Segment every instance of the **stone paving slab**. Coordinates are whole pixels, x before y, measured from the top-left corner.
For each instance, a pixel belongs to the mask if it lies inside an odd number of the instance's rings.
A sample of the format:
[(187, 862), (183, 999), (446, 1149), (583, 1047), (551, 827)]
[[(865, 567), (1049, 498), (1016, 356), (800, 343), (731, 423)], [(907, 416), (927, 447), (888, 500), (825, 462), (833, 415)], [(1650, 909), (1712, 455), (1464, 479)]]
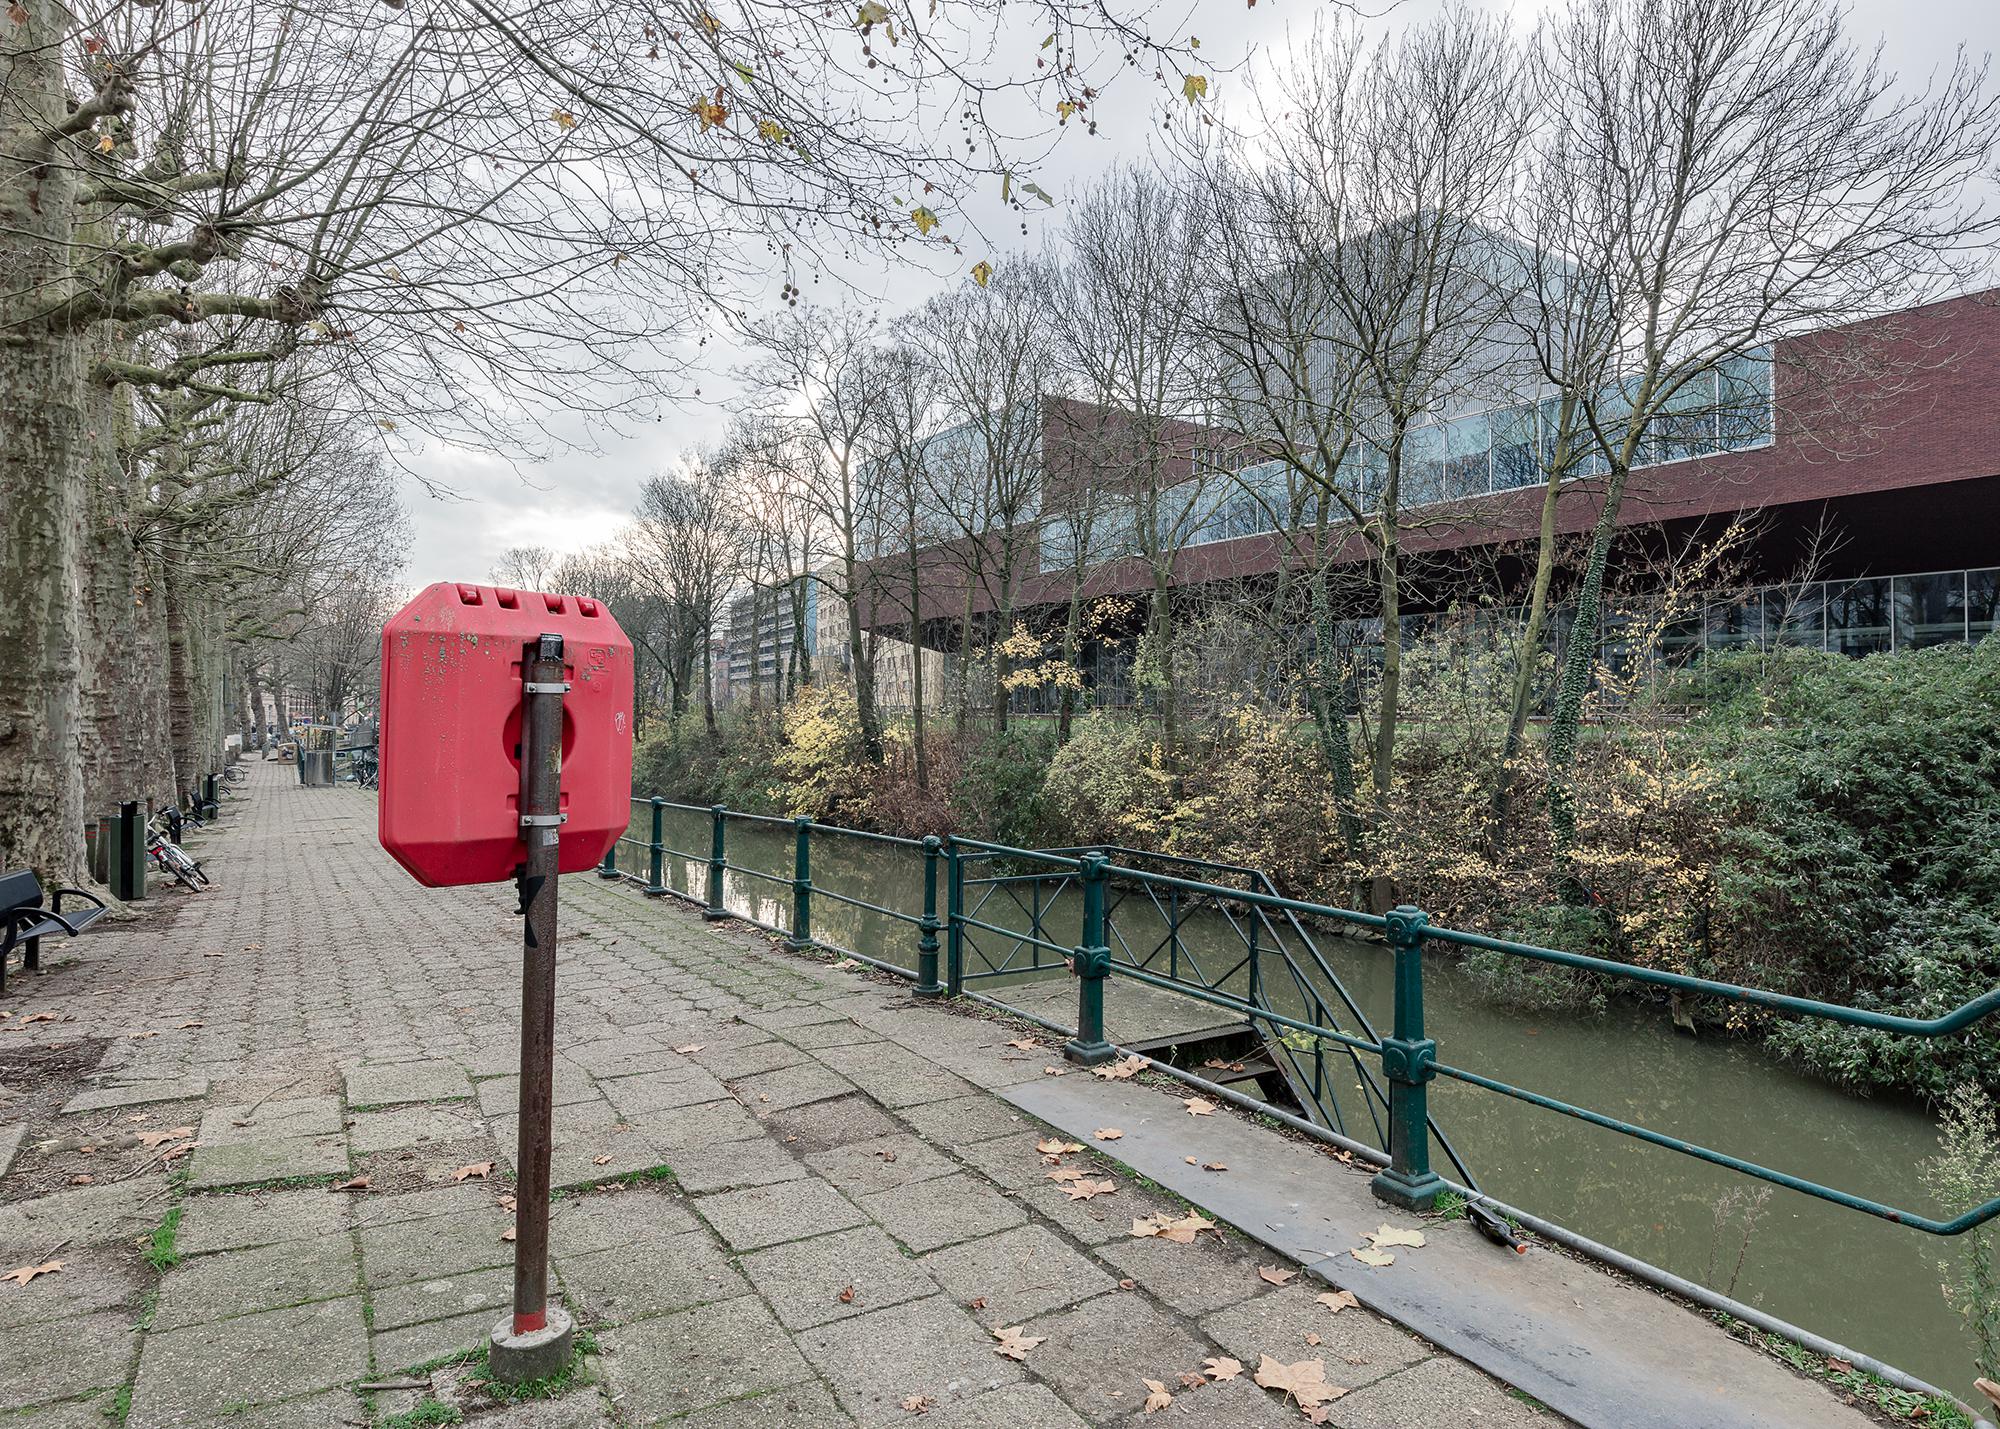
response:
[(868, 1217), (830, 1184), (816, 1177), (807, 1178), (698, 1199), (696, 1206), (727, 1244), (740, 1252), (860, 1225)]
[(614, 1328), (600, 1337), (604, 1346), (608, 1392), (614, 1407), (631, 1422), (646, 1424), (765, 1392), (785, 1389), (813, 1377), (811, 1370), (763, 1304), (753, 1295)]
[(348, 1069), (345, 1075), (345, 1096), (349, 1109), (379, 1108), (406, 1103), (457, 1100), (472, 1097), (473, 1090), (465, 1069), (455, 1062), (436, 1060), (410, 1063), (365, 1065)]
[(0, 1285), (0, 1345), (6, 1345), (5, 1332), (22, 1326), (137, 1306), (151, 1281), (122, 1249), (106, 1247), (64, 1248), (60, 1253), (64, 1268), (59, 1275), (40, 1276), (25, 1285)]
[(477, 1311), (495, 1312), (510, 1303), (514, 1276), (510, 1265), (427, 1279), (420, 1279), (378, 1287), (370, 1295), (371, 1327), (376, 1333), (424, 1322), (461, 1316)]
[(10, 1168), (13, 1160), (25, 1138), (28, 1128), (23, 1122), (9, 1125), (0, 1125), (0, 1176), (4, 1176)]
[(798, 1341), (803, 1352), (833, 1388), (844, 1409), (864, 1428), (914, 1417), (901, 1404), (912, 1395), (927, 1395), (943, 1406), (1026, 1376), (1022, 1365), (994, 1353), (992, 1337), (959, 1308), (936, 1296), (904, 1305), (886, 1308), (804, 1332)]
[(51, 1252), (58, 1245), (93, 1245), (122, 1240), (152, 1228), (163, 1218), (167, 1204), (165, 1176), (140, 1176), (119, 1182), (65, 1190), (33, 1200), (0, 1206), (0, 1257)]
[(221, 1145), (199, 1144), (189, 1161), (190, 1186), (197, 1191), (318, 1177), (333, 1178), (345, 1175), (351, 1167), (347, 1143), (342, 1136), (332, 1135), (235, 1142)]
[(925, 1268), (957, 1302), (967, 1305), (981, 1322), (991, 1327), (1021, 1324), (1036, 1315), (1117, 1289), (1117, 1281), (1102, 1265), (1071, 1247), (1065, 1239), (1044, 1225), (1032, 1225), (976, 1239), (921, 1257)]
[(342, 1236), (199, 1256), (168, 1274), (162, 1282), (151, 1328), (161, 1332), (247, 1313), (354, 1294), (359, 1288), (352, 1245)]
[(126, 1316), (121, 1313), (100, 1313), (47, 1321), (33, 1321), (7, 1331), (4, 1354), (0, 1354), (0, 1411), (43, 1404), (96, 1390), (113, 1389), (127, 1381), (136, 1345)]
[(462, 1109), (456, 1110), (441, 1106), (409, 1105), (390, 1110), (356, 1112), (352, 1117), (348, 1130), (349, 1143), (357, 1157), (382, 1151), (477, 1138), (487, 1134), (487, 1123)]
[(868, 1226), (788, 1243), (742, 1257), (743, 1271), (786, 1328), (804, 1329), (937, 1293), (937, 1285), (915, 1261), (909, 1259), (877, 1228)]
[(352, 1220), (348, 1197), (319, 1188), (253, 1192), (196, 1196), (185, 1202), (177, 1233), (176, 1248), (183, 1256), (344, 1234)]
[(220, 1408), (268, 1404), (357, 1381), (368, 1371), (368, 1349), (360, 1296), (271, 1311), (147, 1336), (134, 1391), (127, 1429), (189, 1429), (217, 1424)]
[(695, 1230), (646, 1246), (623, 1245), (586, 1254), (558, 1257), (555, 1268), (572, 1299), (609, 1324), (627, 1321), (741, 1296), (751, 1289), (750, 1284), (705, 1231)]
[(155, 1103), (198, 1099), (209, 1093), (209, 1080), (202, 1077), (185, 1077), (165, 1080), (131, 1082), (99, 1088), (80, 1093), (62, 1107), (64, 1114), (114, 1109)]

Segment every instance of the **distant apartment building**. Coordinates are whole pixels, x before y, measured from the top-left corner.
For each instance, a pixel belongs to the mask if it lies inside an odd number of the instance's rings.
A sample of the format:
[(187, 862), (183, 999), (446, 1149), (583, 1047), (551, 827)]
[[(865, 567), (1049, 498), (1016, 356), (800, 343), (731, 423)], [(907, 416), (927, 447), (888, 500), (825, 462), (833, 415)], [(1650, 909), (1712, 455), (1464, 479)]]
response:
[[(801, 679), (847, 681), (852, 676), (848, 602), (842, 597), (835, 567), (779, 585), (753, 587), (730, 601), (717, 664), (717, 704), (754, 698), (776, 701), (794, 688)], [(907, 708), (914, 702), (913, 670), (919, 655), (907, 642), (870, 631), (878, 706), (887, 709)], [(923, 674), (930, 690), (941, 690), (946, 664), (940, 651), (924, 650)]]

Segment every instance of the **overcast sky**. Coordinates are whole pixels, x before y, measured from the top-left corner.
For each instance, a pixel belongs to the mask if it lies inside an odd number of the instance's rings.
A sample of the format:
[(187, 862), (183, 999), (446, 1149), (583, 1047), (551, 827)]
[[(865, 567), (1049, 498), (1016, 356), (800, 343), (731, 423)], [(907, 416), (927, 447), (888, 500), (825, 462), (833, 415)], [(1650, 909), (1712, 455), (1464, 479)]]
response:
[[(533, 465), (514, 463), (494, 454), (431, 446), (419, 453), (404, 492), (415, 535), (405, 579), (412, 588), (439, 580), (484, 581), (499, 554), (509, 546), (533, 544), (569, 551), (609, 539), (627, 515), (640, 481), (670, 465), (677, 451), (714, 441), (728, 420), (727, 372), (743, 355), (734, 348), (709, 344), (704, 398), (678, 401), (658, 421), (621, 427), (595, 420), (558, 434), (575, 448)], [(1858, 0), (1850, 9), (1850, 31), (1859, 39), (1882, 38), (1888, 62), (1913, 85), (1949, 60), (1960, 43), (1977, 55), (2000, 51), (2000, 5), (1992, 0)], [(1059, 195), (1121, 158), (1144, 156), (1162, 94), (1134, 77), (1121, 80), (1098, 110), (1099, 135), (1072, 132), (1035, 177)], [(1202, 54), (1224, 71), (1269, 48), (1285, 46), (1288, 29), (1304, 29), (1322, 6), (1300, 0), (1194, 0), (1187, 32), (1202, 40)], [(964, 281), (960, 265), (932, 276), (898, 258), (893, 265), (844, 272), (857, 300), (878, 299), (888, 312), (905, 309), (946, 283)], [(996, 265), (1025, 245), (1040, 245), (1045, 229), (1059, 221), (1060, 207), (1030, 221), (1029, 235), (1019, 233), (1020, 218), (1002, 219), (995, 203), (986, 250)], [(1367, 23), (1372, 34), (1431, 16), (1443, 0), (1407, 0)], [(1491, 5), (1526, 27), (1539, 7), (1524, 3)], [(1226, 101), (1228, 85), (1247, 83), (1247, 74), (1216, 77), (1217, 97)], [(835, 297), (830, 278), (816, 286), (819, 296)], [(434, 496), (426, 487), (450, 491), (450, 497)]]

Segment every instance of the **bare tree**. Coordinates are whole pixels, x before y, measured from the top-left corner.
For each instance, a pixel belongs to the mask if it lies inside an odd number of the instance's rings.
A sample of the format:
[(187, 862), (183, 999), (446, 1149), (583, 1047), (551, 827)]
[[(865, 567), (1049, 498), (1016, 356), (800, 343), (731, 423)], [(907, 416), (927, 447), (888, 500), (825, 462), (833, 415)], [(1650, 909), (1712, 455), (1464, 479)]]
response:
[(1112, 171), (1078, 200), (1064, 229), (1069, 254), (1060, 278), (1058, 334), (1064, 361), (1074, 375), (1077, 395), (1095, 407), (1064, 431), (1070, 480), (1103, 483), (1108, 511), (1097, 520), (1099, 547), (1138, 558), (1150, 584), (1146, 634), (1140, 643), (1139, 679), (1160, 710), (1163, 744), (1171, 760), (1178, 742), (1177, 702), (1172, 675), (1175, 560), (1200, 526), (1213, 491), (1215, 468), (1197, 454), (1198, 430), (1191, 421), (1204, 407), (1211, 367), (1199, 320), (1203, 300), (1199, 212), (1188, 196), (1149, 171), (1126, 166)]
[[(1902, 94), (1875, 54), (1859, 52), (1845, 35), (1843, 14), (1808, 0), (1574, 0), (1544, 25), (1534, 50), (1542, 112), (1529, 209), (1535, 245), (1565, 260), (1536, 268), (1535, 300), (1562, 341), (1547, 344), (1548, 380), (1574, 403), (1588, 445), (1604, 468), (1602, 494), (1548, 727), (1549, 802), (1558, 859), (1566, 862), (1576, 829), (1569, 778), (1596, 659), (1596, 633), (1609, 558), (1631, 472), (1656, 434), (1669, 434), (1691, 387), (1777, 339), (1923, 301), (1963, 282), (1991, 239), (1995, 219), (1971, 188), (1991, 162), (2000, 104), (1965, 57), (1921, 94)], [(1749, 394), (1742, 405), (1764, 406), (1767, 394)]]
[(725, 470), (741, 457), (728, 447), (718, 453), (685, 457), (678, 473), (653, 477), (644, 484), (626, 544), (635, 560), (635, 570), (668, 609), (669, 653), (676, 715), (686, 708), (690, 686), (699, 679), (704, 723), (711, 732), (716, 728), (711, 651), (724, 600), (744, 569), (745, 532)]
[(489, 570), (489, 577), (497, 585), (530, 591), (553, 590), (553, 575), (563, 559), (557, 552), (546, 546), (530, 544), (510, 547), (502, 551)]
[(1315, 671), (1306, 688), (1342, 809), (1343, 843), (1358, 858), (1362, 828), (1355, 810), (1345, 671), (1337, 653), (1331, 585), (1357, 533), (1375, 572), (1373, 611), (1382, 633), (1373, 711), (1362, 705), (1376, 813), (1389, 798), (1399, 722), (1408, 529), (1436, 518), (1438, 502), (1452, 502), (1450, 520), (1468, 519), (1462, 501), (1488, 490), (1482, 442), (1476, 481), (1458, 469), (1444, 418), (1456, 404), (1492, 398), (1526, 362), (1495, 338), (1518, 295), (1519, 248), (1493, 229), (1514, 168), (1525, 120), (1519, 55), (1502, 22), (1454, 10), (1370, 50), (1353, 30), (1325, 21), (1280, 69), (1254, 139), (1218, 146), (1196, 166), (1213, 268), (1208, 337), (1225, 356), (1218, 405), (1248, 440), (1237, 485), (1280, 532), (1280, 611), (1288, 604), (1293, 568), (1306, 578)]
[(882, 548), (884, 504), (881, 434), (891, 375), (871, 316), (855, 308), (822, 309), (806, 305), (755, 327), (750, 335), (762, 357), (744, 372), (745, 383), (762, 404), (767, 421), (792, 439), (807, 462), (796, 494), (813, 508), (827, 542), (826, 557), (839, 576), (833, 590), (846, 603), (847, 647), (863, 742), (871, 757), (880, 759), (883, 735), (874, 696), (871, 641), (863, 615), (874, 573), (870, 561)]

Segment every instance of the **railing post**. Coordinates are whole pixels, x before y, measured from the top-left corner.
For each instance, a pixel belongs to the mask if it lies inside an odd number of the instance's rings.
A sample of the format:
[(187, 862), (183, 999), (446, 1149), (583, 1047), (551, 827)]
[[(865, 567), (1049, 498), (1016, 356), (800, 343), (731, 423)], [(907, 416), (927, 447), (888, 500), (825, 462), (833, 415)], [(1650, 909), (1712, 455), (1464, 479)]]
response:
[(1250, 910), (1248, 930), (1248, 967), (1249, 1001), (1254, 1006), (1262, 1006), (1262, 985), (1260, 949), (1260, 918), (1254, 905)]
[(607, 849), (603, 859), (597, 870), (598, 877), (609, 880), (620, 877), (617, 862), (618, 841), (614, 840)]
[(919, 927), (916, 996), (930, 998), (941, 997), (946, 989), (938, 982), (939, 950), (937, 907), (938, 897), (938, 868), (941, 840), (935, 835), (923, 838), (924, 862), (923, 911)]
[(792, 930), (785, 946), (794, 951), (801, 951), (812, 946), (811, 921), (810, 817), (800, 816), (795, 819), (795, 856), (792, 886), (793, 896)]
[(665, 800), (660, 796), (653, 796), (650, 800), (651, 823), (650, 828), (650, 880), (645, 892), (657, 896), (667, 892), (664, 877), (663, 821)]
[(1424, 1036), (1422, 955), (1427, 916), (1414, 906), (1403, 905), (1388, 913), (1386, 932), (1394, 957), (1394, 1035), (1381, 1040), (1382, 1069), (1389, 1084), (1389, 1167), (1376, 1175), (1370, 1185), (1376, 1196), (1407, 1210), (1427, 1210), (1446, 1187), (1429, 1165), (1428, 1083), (1436, 1076), (1435, 1042)]
[(1111, 955), (1106, 936), (1105, 895), (1107, 857), (1099, 853), (1086, 853), (1080, 861), (1083, 898), (1082, 937), (1072, 959), (1072, 970), (1079, 980), (1079, 1010), (1076, 1036), (1063, 1047), (1066, 1059), (1082, 1065), (1096, 1065), (1116, 1059), (1117, 1052), (1105, 1038), (1103, 1022), (1104, 985), (1109, 973)]
[(961, 854), (955, 842), (947, 836), (944, 843), (947, 866), (946, 974), (946, 996), (957, 997), (964, 993), (963, 940), (964, 893), (964, 876)]
[(726, 838), (725, 829), (726, 809), (721, 804), (711, 806), (712, 831), (710, 856), (708, 866), (708, 903), (702, 914), (706, 921), (719, 921), (727, 917), (724, 901), (724, 883), (726, 867)]

